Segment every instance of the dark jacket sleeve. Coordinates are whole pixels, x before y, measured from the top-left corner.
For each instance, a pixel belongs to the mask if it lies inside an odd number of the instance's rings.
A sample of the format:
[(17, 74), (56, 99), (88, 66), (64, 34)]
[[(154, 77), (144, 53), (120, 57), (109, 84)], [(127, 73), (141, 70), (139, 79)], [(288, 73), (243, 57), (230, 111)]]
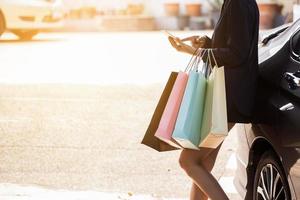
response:
[(219, 66), (236, 67), (241, 66), (247, 59), (250, 52), (251, 46), (251, 37), (252, 27), (249, 27), (252, 23), (249, 21), (251, 18), (250, 12), (245, 2), (239, 1), (234, 1), (232, 4), (231, 2), (226, 14), (227, 19), (223, 22), (226, 23), (228, 28), (226, 37), (227, 39), (226, 44), (227, 46), (220, 48), (212, 48), (213, 52), (219, 65)]

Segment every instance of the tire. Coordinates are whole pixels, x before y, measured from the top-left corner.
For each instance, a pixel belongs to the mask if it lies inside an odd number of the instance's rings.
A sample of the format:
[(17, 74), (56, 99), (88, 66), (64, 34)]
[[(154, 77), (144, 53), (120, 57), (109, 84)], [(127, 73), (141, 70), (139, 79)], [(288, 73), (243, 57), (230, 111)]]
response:
[(290, 200), (290, 191), (286, 176), (281, 166), (279, 161), (275, 155), (272, 151), (266, 151), (262, 156), (257, 166), (253, 186), (253, 200)]
[(4, 16), (2, 12), (1, 11), (0, 9), (0, 36), (3, 34), (6, 28), (6, 24)]
[(36, 30), (12, 30), (12, 32), (16, 35), (22, 40), (31, 40), (34, 36), (38, 34), (38, 31)]

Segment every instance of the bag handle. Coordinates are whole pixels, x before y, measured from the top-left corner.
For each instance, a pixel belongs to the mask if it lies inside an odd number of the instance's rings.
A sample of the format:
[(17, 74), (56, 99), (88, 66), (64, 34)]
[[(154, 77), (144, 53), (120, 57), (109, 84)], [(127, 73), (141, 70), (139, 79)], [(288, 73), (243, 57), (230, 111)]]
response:
[(197, 71), (200, 71), (203, 73), (203, 65), (202, 68), (199, 70), (199, 68), (200, 62), (203, 61), (204, 63), (203, 58), (205, 54), (206, 52), (207, 54), (207, 49), (201, 49), (201, 52), (200, 50), (197, 56), (196, 66), (195, 64), (194, 69), (197, 69)]
[(208, 51), (207, 50), (203, 51), (199, 51), (200, 49), (199, 47), (195, 53), (194, 51), (194, 53), (191, 60), (190, 60), (189, 64), (185, 70), (185, 72), (189, 72), (195, 69), (199, 70), (198, 69), (198, 67), (200, 62), (203, 58), (204, 54)]
[(191, 59), (190, 59), (188, 64), (184, 71), (184, 72), (188, 72), (193, 65), (195, 61), (193, 60), (196, 58), (198, 50), (199, 50), (199, 48), (195, 48), (197, 49), (193, 52)]
[(216, 59), (212, 49), (210, 49), (210, 52), (213, 58), (213, 60), (215, 64), (215, 66), (219, 67), (219, 66)]
[(207, 79), (212, 70), (212, 65), (210, 51), (211, 50), (207, 49), (207, 59), (204, 71), (204, 75)]
[(211, 52), (209, 48), (208, 51), (208, 56), (209, 64), (209, 68), (211, 71), (213, 67), (212, 64)]
[(193, 61), (191, 68), (190, 67), (189, 72), (193, 70), (197, 69), (199, 62), (199, 60), (202, 55), (201, 56), (201, 51), (199, 51), (200, 49), (199, 47), (198, 50)]
[[(207, 67), (206, 68), (205, 73), (205, 77), (208, 78), (208, 77), (211, 73), (214, 67), (218, 67), (219, 66), (217, 62), (212, 49), (208, 49), (208, 59), (209, 63)], [(213, 67), (213, 61), (215, 65)]]

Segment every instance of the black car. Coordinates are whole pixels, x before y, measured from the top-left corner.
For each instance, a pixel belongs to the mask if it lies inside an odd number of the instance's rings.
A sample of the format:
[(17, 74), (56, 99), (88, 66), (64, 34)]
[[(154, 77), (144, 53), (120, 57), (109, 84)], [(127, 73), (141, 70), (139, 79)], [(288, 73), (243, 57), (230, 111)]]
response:
[(259, 46), (259, 69), (260, 73), (256, 106), (255, 118), (257, 122), (250, 124), (244, 125), (244, 131), (238, 132), (239, 144), (237, 152), (237, 169), (234, 183), (239, 193), (244, 199), (263, 200), (281, 200), (300, 199), (300, 21), (296, 21), (295, 23), (281, 27), (268, 33)]

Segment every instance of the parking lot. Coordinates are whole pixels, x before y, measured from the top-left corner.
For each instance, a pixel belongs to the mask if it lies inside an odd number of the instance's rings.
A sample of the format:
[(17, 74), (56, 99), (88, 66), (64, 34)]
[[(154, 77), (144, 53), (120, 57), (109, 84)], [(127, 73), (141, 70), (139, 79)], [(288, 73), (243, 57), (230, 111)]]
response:
[[(170, 46), (165, 35), (160, 32), (107, 33), (51, 33), (39, 35), (31, 42), (19, 41), (11, 34), (5, 34), (0, 41), (0, 58), (1, 62), (0, 85), (0, 193), (1, 199), (81, 199), (187, 199), (190, 185), (190, 181), (182, 171), (177, 163), (179, 152), (159, 153), (139, 144), (146, 129), (157, 101), (170, 72), (184, 69), (191, 57), (176, 52)], [(232, 183), (235, 166), (236, 132), (232, 131), (224, 144), (213, 172), (232, 199), (239, 199)], [(179, 36), (198, 34), (211, 34), (211, 32), (173, 32)]]

